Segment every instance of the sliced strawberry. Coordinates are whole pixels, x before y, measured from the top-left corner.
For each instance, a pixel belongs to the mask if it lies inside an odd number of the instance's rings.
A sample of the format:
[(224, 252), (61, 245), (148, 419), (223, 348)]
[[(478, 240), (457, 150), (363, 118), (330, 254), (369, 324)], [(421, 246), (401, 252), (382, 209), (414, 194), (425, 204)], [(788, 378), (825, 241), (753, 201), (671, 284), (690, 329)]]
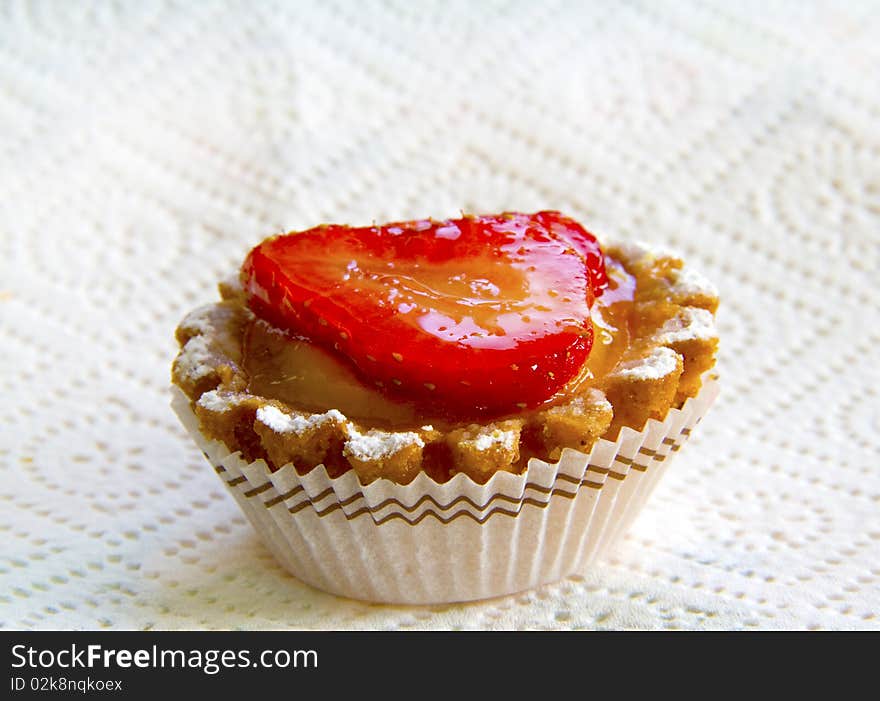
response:
[(592, 295), (589, 299), (590, 305), (607, 288), (609, 284), (604, 263), (604, 256), (596, 238), (575, 221), (555, 211), (544, 211), (534, 215), (537, 220), (559, 238), (569, 243), (585, 260), (590, 278), (590, 291)]
[(467, 217), (439, 222), (425, 220), (358, 228), (330, 225), (267, 239), (251, 251), (241, 269), (249, 303), (254, 312), (276, 326), (307, 338), (348, 358), (365, 380), (391, 394), (415, 400), (431, 412), (470, 418), (498, 415), (543, 403), (577, 374), (589, 354), (593, 336), (588, 307), (607, 285), (602, 255), (594, 238), (575, 222), (555, 212)]

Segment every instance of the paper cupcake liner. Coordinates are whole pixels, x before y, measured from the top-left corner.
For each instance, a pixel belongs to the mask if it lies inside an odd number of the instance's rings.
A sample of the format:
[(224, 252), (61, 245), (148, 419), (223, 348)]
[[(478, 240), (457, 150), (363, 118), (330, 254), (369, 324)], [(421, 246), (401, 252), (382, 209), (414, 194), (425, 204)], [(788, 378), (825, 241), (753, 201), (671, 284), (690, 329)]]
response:
[(715, 376), (707, 378), (700, 393), (661, 421), (649, 420), (642, 431), (624, 428), (616, 441), (599, 440), (588, 454), (566, 449), (556, 464), (532, 459), (523, 474), (497, 473), (483, 486), (461, 473), (440, 485), (423, 473), (406, 486), (383, 479), (362, 486), (353, 470), (332, 480), (322, 465), (301, 476), (290, 463), (273, 473), (262, 459), (248, 463), (221, 443), (203, 437), (187, 397), (176, 388), (172, 407), (277, 560), (293, 575), (316, 588), (347, 597), (378, 602), (415, 604), (442, 603), (488, 598), (532, 588), (583, 571), (627, 530), (673, 458), (719, 393)]

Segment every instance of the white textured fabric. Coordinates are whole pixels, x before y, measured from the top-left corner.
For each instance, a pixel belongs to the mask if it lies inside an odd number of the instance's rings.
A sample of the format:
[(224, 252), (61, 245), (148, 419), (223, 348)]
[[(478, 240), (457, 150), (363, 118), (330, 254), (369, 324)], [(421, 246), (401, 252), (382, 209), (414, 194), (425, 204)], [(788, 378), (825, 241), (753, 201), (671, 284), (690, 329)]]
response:
[[(0, 490), (0, 625), (9, 628), (880, 628), (880, 371), (880, 133), (880, 10), (876, 3), (727, 2), (622, 3), (34, 2), (19, 0), (0, 5), (0, 369), (2, 486)], [(597, 232), (661, 242), (679, 249), (721, 287), (722, 393), (615, 554), (585, 576), (510, 598), (456, 606), (388, 608), (339, 599), (299, 584), (274, 563), (167, 405), (173, 328), (187, 310), (216, 298), (215, 285), (265, 235), (328, 221), (351, 222), (539, 208), (562, 208)]]

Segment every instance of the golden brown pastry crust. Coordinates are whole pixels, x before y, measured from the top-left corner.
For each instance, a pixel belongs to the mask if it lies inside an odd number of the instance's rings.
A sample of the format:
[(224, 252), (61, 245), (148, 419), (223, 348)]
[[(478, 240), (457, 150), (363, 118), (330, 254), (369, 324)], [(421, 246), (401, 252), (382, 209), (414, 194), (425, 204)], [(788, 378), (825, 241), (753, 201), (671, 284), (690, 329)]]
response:
[(175, 334), (182, 348), (172, 367), (172, 380), (190, 398), (203, 432), (249, 460), (264, 459), (273, 470), (291, 462), (302, 474), (323, 463), (332, 477), (353, 468), (364, 483), (383, 477), (405, 485), (423, 470), (440, 482), (460, 471), (482, 484), (498, 471), (521, 472), (531, 457), (556, 461), (565, 447), (587, 452), (600, 437), (614, 439), (624, 425), (640, 431), (647, 419), (659, 419), (699, 391), (702, 374), (714, 365), (718, 340), (713, 321), (719, 298), (711, 285), (684, 265), (678, 256), (639, 244), (606, 245), (606, 256), (619, 262), (637, 281), (629, 328), (630, 346), (607, 375), (580, 384), (574, 394), (555, 404), (493, 422), (464, 424), (443, 429), (427, 426), (405, 430), (387, 430), (350, 419), (332, 408), (323, 413), (309, 412), (277, 400), (248, 393), (248, 375), (242, 367), (242, 337), (246, 324), (256, 323), (234, 282), (220, 284), (223, 301), (195, 310), (182, 321)]

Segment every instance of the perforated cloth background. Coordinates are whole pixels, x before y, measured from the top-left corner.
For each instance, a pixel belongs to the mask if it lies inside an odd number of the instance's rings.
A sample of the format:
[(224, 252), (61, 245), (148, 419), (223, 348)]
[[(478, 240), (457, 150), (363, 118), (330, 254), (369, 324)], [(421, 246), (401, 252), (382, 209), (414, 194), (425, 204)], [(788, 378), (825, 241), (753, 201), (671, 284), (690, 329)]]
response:
[[(880, 628), (880, 371), (880, 128), (880, 6), (876, 3), (702, 2), (63, 2), (14, 0), (0, 4), (0, 463), (0, 625), (9, 628)], [(598, 233), (671, 244), (719, 284), (722, 394), (615, 554), (582, 577), (509, 598), (456, 606), (388, 607), (338, 599), (298, 583), (275, 564), (167, 405), (174, 327), (188, 309), (216, 299), (215, 284), (265, 235), (329, 221), (352, 222), (540, 208), (564, 209)]]

